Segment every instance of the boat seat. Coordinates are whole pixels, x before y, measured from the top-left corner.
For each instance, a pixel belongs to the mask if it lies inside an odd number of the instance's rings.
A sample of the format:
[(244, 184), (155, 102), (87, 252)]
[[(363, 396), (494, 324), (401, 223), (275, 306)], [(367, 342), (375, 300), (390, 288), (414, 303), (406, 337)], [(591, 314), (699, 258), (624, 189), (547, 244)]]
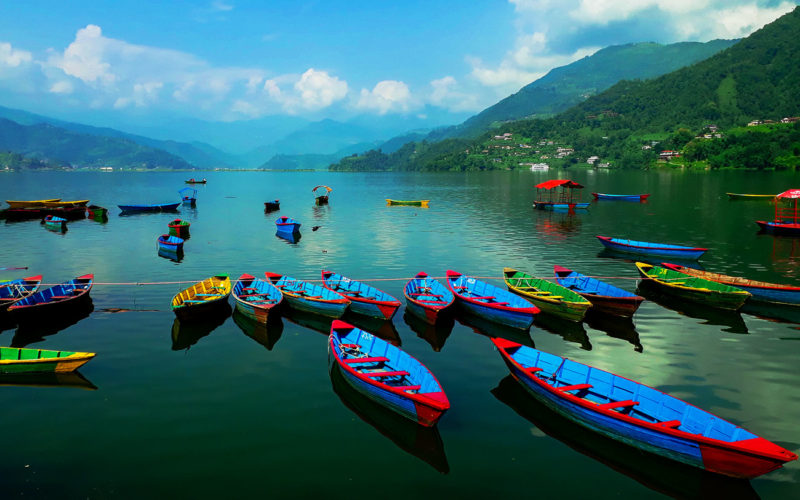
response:
[(404, 390), (402, 391), (415, 390), (419, 390), (421, 387), (421, 385), (406, 385), (404, 386), (391, 386), (395, 389)]
[(362, 358), (354, 358), (344, 359), (343, 362), (348, 364), (359, 363), (370, 363), (385, 362), (389, 360), (389, 358), (383, 357), (364, 357)]
[(503, 306), (511, 304), (508, 302), (494, 302), (491, 304), (496, 305)]
[(222, 294), (216, 293), (196, 293), (195, 296), (206, 297), (217, 297), (222, 296)]
[(630, 400), (623, 401), (614, 401), (607, 403), (602, 404), (598, 404), (597, 407), (603, 409), (629, 408), (635, 406), (639, 404), (639, 402)]
[(201, 300), (187, 299), (182, 302), (184, 303), (199, 303), (206, 302), (206, 300)]
[(448, 302), (441, 300), (435, 299), (437, 300), (432, 300), (416, 299), (420, 302), (424, 302), (430, 304), (447, 304)]
[(485, 300), (496, 299), (496, 297), (494, 296), (471, 296), (473, 297), (469, 297), (469, 298), (477, 300)]
[(237, 296), (242, 297), (259, 297), (267, 295), (264, 293), (254, 293), (252, 294), (240, 294)]
[(387, 377), (402, 376), (406, 376), (410, 373), (406, 371), (384, 371), (382, 372), (366, 372), (368, 373), (361, 372), (361, 374), (370, 377)]
[(563, 392), (584, 390), (592, 388), (594, 386), (591, 384), (583, 383), (581, 384), (577, 384), (558, 387), (557, 386), (556, 390)]
[(672, 428), (674, 429), (680, 427), (683, 423), (679, 420), (669, 420), (671, 421), (667, 421), (659, 422), (657, 425), (668, 428)]

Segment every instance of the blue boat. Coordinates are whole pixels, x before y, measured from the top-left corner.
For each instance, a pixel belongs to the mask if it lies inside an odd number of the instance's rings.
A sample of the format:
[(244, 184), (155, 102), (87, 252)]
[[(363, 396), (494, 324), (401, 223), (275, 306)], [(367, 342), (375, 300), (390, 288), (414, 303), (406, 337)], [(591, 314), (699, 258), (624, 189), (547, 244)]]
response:
[(616, 194), (596, 193), (592, 193), (595, 199), (600, 200), (630, 201), (637, 202), (646, 201), (650, 194), (642, 194), (628, 195)]
[(706, 248), (681, 246), (677, 245), (646, 242), (602, 236), (596, 236), (605, 247), (613, 250), (628, 253), (685, 259), (696, 260), (709, 249)]
[(52, 215), (47, 215), (42, 221), (46, 228), (53, 230), (60, 231), (65, 231), (67, 228), (67, 219), (60, 217)]
[(49, 288), (38, 291), (19, 300), (10, 306), (7, 310), (19, 321), (26, 319), (42, 319), (47, 318), (52, 319), (54, 314), (62, 314), (77, 306), (88, 299), (94, 278), (94, 274), (87, 274)]
[(435, 324), (439, 318), (449, 310), (451, 310), (455, 300), (455, 296), (446, 287), (436, 280), (431, 278), (424, 272), (420, 272), (415, 277), (408, 281), (404, 288), (404, 294), (406, 301), (406, 310), (430, 324)]
[(172, 236), (168, 234), (162, 234), (157, 239), (159, 250), (162, 251), (177, 253), (183, 251), (184, 239), (176, 236)]
[(712, 472), (739, 478), (753, 478), (779, 468), (785, 463), (797, 459), (797, 455), (746, 430), (685, 402), (645, 385), (599, 369), (503, 339), (491, 339), (513, 376), (539, 401), (562, 416), (593, 431), (644, 451)]
[(309, 312), (333, 318), (338, 318), (342, 316), (350, 304), (350, 300), (339, 294), (322, 286), (288, 277), (277, 273), (265, 272), (266, 278), (281, 291), (287, 304), (296, 310)]
[(529, 328), (533, 321), (534, 315), (540, 312), (538, 308), (523, 298), (506, 290), (451, 270), (447, 270), (446, 275), (448, 288), (453, 294), (461, 307), (473, 314), (498, 323), (516, 328), (525, 329)]
[(644, 298), (632, 293), (589, 276), (584, 275), (561, 266), (553, 265), (557, 283), (562, 286), (578, 293), (592, 303), (592, 310), (627, 317), (632, 316), (644, 300)]
[(285, 216), (280, 216), (276, 221), (277, 232), (288, 233), (294, 233), (299, 232), (300, 226), (301, 228), (301, 223), (289, 217)]
[(331, 326), (329, 341), (329, 371), (337, 370), (351, 387), (366, 397), (425, 427), (432, 427), (450, 407), (450, 403), (436, 377), (419, 361), (399, 348), (367, 332), (340, 320), (334, 320)]
[(282, 292), (269, 281), (258, 279), (251, 275), (247, 274), (242, 274), (234, 285), (232, 292), (236, 305), (236, 310), (251, 319), (261, 323), (266, 323), (269, 318), (270, 312), (282, 303), (283, 297)]
[(178, 191), (181, 196), (182, 203), (186, 205), (187, 204), (192, 207), (196, 207), (197, 193), (197, 189), (186, 187), (179, 190)]
[(396, 298), (376, 288), (361, 282), (353, 280), (331, 271), (322, 270), (322, 278), (324, 287), (346, 297), (350, 300), (350, 311), (357, 314), (388, 320), (392, 318), (401, 304)]
[(145, 205), (118, 205), (122, 212), (126, 214), (132, 213), (151, 212), (176, 211), (181, 202), (176, 203), (157, 204)]
[(35, 276), (11, 280), (0, 281), (0, 313), (19, 300), (37, 291), (42, 279), (42, 275)]

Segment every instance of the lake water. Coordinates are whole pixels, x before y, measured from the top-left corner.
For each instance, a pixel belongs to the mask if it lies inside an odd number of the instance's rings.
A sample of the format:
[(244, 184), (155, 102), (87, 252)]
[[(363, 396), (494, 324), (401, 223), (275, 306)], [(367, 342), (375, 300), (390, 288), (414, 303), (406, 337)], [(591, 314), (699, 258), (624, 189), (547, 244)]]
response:
[[(0, 175), (0, 199), (85, 199), (110, 209), (109, 222), (73, 221), (65, 234), (48, 231), (36, 221), (0, 224), (0, 267), (27, 266), (27, 271), (0, 271), (0, 280), (43, 273), (45, 283), (57, 283), (88, 272), (95, 273), (92, 313), (75, 323), (23, 329), (0, 321), (0, 344), (96, 352), (98, 356), (80, 370), (82, 377), (25, 381), (0, 379), (4, 429), (0, 469), (4, 493), (46, 497), (225, 497), (246, 495), (351, 497), (369, 495), (383, 498), (516, 496), (628, 498), (657, 497), (794, 497), (800, 492), (800, 464), (796, 462), (750, 482), (729, 480), (660, 461), (603, 440), (541, 410), (513, 380), (485, 334), (502, 334), (490, 325), (459, 319), (452, 328), (429, 330), (398, 312), (391, 324), (364, 325), (396, 340), (435, 373), (453, 405), (433, 430), (420, 429), (356, 398), (327, 374), (326, 322), (306, 317), (288, 317), (264, 332), (236, 316), (197, 328), (177, 324), (168, 304), (185, 281), (198, 281), (214, 274), (280, 272), (296, 278), (318, 279), (322, 268), (370, 283), (401, 299), (404, 282), (419, 271), (442, 277), (448, 268), (497, 282), (505, 265), (549, 278), (556, 263), (634, 291), (637, 274), (632, 261), (605, 254), (596, 234), (709, 247), (699, 263), (707, 270), (796, 285), (800, 268), (800, 240), (759, 235), (754, 220), (771, 218), (773, 207), (766, 202), (730, 202), (724, 192), (773, 193), (800, 186), (800, 178), (791, 174), (579, 171), (568, 175), (592, 192), (653, 194), (647, 203), (593, 202), (588, 210), (573, 214), (533, 211), (534, 185), (559, 174), (522, 172), (454, 173), (204, 172), (208, 185), (198, 185), (198, 205), (176, 215), (192, 223), (183, 258), (179, 263), (157, 255), (156, 240), (176, 213), (120, 216), (116, 204), (176, 202), (187, 173), (28, 173)], [(536, 347), (646, 383), (716, 414), (797, 453), (800, 444), (800, 386), (797, 382), (800, 332), (789, 311), (718, 312), (649, 295), (630, 323), (595, 317), (577, 326), (538, 318), (529, 339)], [(301, 239), (295, 245), (274, 236), (277, 215), (288, 215), (303, 222)], [(315, 207), (311, 189), (321, 183), (333, 187), (329, 206)], [(384, 199), (431, 199), (430, 208), (387, 207)], [(265, 216), (262, 202), (280, 198), (281, 210)]]

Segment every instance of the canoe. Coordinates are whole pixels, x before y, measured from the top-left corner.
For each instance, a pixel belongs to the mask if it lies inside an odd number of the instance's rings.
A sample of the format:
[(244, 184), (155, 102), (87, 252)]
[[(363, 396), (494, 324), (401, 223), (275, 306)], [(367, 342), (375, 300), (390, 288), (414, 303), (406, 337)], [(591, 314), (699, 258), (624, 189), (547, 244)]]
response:
[(429, 200), (402, 200), (386, 199), (387, 206), (416, 206), (425, 208), (429, 208)]
[(749, 301), (753, 301), (777, 304), (792, 305), (800, 305), (800, 287), (759, 281), (739, 277), (735, 277), (713, 272), (704, 271), (670, 263), (662, 263), (663, 267), (668, 269), (686, 274), (692, 276), (743, 289), (751, 294)]
[(662, 267), (648, 264), (641, 262), (635, 262), (637, 268), (642, 277), (655, 284), (666, 293), (687, 300), (722, 309), (738, 310), (750, 296), (750, 293), (739, 288), (692, 276)]
[(630, 195), (616, 194), (596, 193), (592, 193), (595, 199), (600, 200), (632, 201), (638, 202), (647, 200), (650, 194), (638, 194)]
[(52, 229), (59, 230), (63, 231), (67, 229), (67, 219), (51, 215), (46, 215), (42, 222), (48, 229)]
[(638, 449), (709, 471), (738, 478), (753, 478), (779, 468), (785, 463), (797, 459), (797, 455), (721, 418), (653, 388), (606, 371), (502, 339), (492, 339), (514, 378), (537, 400), (562, 416), (595, 432)]
[(175, 203), (156, 204), (144, 205), (117, 205), (123, 213), (151, 212), (172, 211), (176, 211), (181, 202)]
[(282, 302), (283, 298), (282, 292), (269, 281), (258, 279), (254, 276), (245, 273), (241, 275), (234, 285), (232, 293), (235, 302), (236, 310), (249, 318), (261, 323), (266, 323), (270, 313), (273, 309), (279, 307)]
[(406, 310), (430, 324), (434, 324), (448, 311), (452, 310), (455, 300), (455, 296), (443, 285), (438, 281), (429, 277), (425, 272), (420, 272), (413, 278), (407, 282), (404, 288), (404, 294), (406, 301)]
[(765, 232), (778, 235), (791, 236), (800, 236), (800, 224), (790, 223), (785, 223), (770, 221), (756, 221), (756, 224)]
[(207, 182), (207, 180), (205, 178), (201, 180), (195, 180), (194, 178), (190, 178), (192, 179), (185, 180), (185, 183), (190, 184), (206, 184)]
[(272, 201), (264, 202), (265, 208), (264, 210), (266, 214), (267, 213), (280, 209), (280, 203), (278, 199), (276, 199)]
[(44, 203), (51, 202), (55, 202), (60, 201), (60, 198), (56, 198), (54, 199), (32, 200), (6, 200), (6, 203), (8, 203), (10, 209), (39, 208), (44, 207)]
[(730, 193), (726, 193), (730, 200), (768, 201), (774, 200), (776, 196), (775, 194), (752, 194)]
[(85, 200), (77, 200), (65, 201), (61, 200), (51, 201), (43, 201), (42, 204), (45, 208), (57, 208), (80, 207), (84, 207), (88, 204), (89, 200), (87, 199)]
[(567, 210), (584, 209), (588, 209), (590, 202), (566, 203), (562, 203), (539, 201), (533, 201), (533, 208), (541, 210)]
[(189, 234), (189, 229), (191, 224), (187, 221), (179, 219), (175, 219), (168, 223), (169, 234), (173, 236), (177, 236), (185, 239)]
[(301, 223), (289, 217), (285, 216), (282, 216), (276, 219), (276, 227), (278, 232), (291, 233), (298, 232), (300, 227), (301, 227)]
[(558, 265), (554, 265), (554, 272), (558, 284), (576, 292), (592, 303), (592, 311), (601, 312), (626, 317), (632, 316), (644, 300), (642, 297), (617, 287)]
[(0, 312), (5, 310), (19, 300), (37, 291), (42, 280), (42, 275), (35, 276), (11, 280), (0, 281)]
[(401, 304), (396, 298), (376, 288), (361, 282), (353, 280), (331, 271), (322, 270), (323, 286), (349, 299), (350, 303), (349, 310), (354, 313), (388, 320), (392, 318)]
[(608, 249), (629, 253), (696, 260), (709, 249), (706, 248), (681, 246), (677, 245), (646, 242), (602, 236), (596, 236), (601, 243)]
[(47, 372), (54, 373), (72, 372), (93, 358), (96, 353), (36, 349), (7, 347), (0, 347), (0, 374), (37, 373)]
[(0, 216), (8, 220), (20, 220), (41, 219), (48, 215), (52, 215), (62, 217), (68, 220), (74, 220), (81, 219), (86, 217), (86, 211), (85, 207), (70, 207), (56, 208), (34, 207), (32, 208), (25, 208), (7, 209), (0, 212)]
[(167, 234), (162, 234), (157, 239), (159, 251), (163, 251), (177, 253), (183, 251), (184, 239), (176, 236), (172, 236)]
[(567, 320), (581, 322), (591, 305), (589, 301), (577, 293), (562, 286), (544, 279), (539, 279), (520, 271), (507, 267), (503, 269), (505, 282), (509, 290), (528, 299), (544, 313), (559, 317)]
[(86, 207), (87, 217), (97, 220), (102, 220), (107, 218), (107, 212), (108, 212), (106, 208), (95, 205), (90, 205)]
[(288, 277), (278, 273), (265, 272), (266, 278), (281, 291), (287, 304), (296, 310), (309, 312), (332, 318), (339, 318), (344, 314), (350, 303), (349, 299), (337, 293), (322, 286)]
[(79, 307), (83, 302), (88, 300), (93, 281), (94, 274), (86, 274), (52, 287), (37, 291), (17, 301), (7, 309), (18, 321), (43, 318), (53, 319), (55, 315), (62, 315)]
[(450, 407), (450, 403), (436, 377), (419, 361), (399, 348), (343, 321), (335, 320), (331, 326), (329, 340), (329, 370), (338, 370), (346, 382), (358, 392), (372, 400), (425, 427), (432, 427)]
[(183, 321), (197, 319), (217, 312), (229, 307), (227, 301), (231, 291), (231, 284), (228, 275), (223, 274), (210, 277), (183, 290), (174, 296), (171, 301), (171, 307), (178, 319)]
[(448, 269), (446, 273), (446, 282), (449, 289), (454, 295), (459, 305), (469, 312), (485, 319), (515, 328), (524, 329), (529, 328), (533, 321), (534, 315), (538, 313), (539, 309), (526, 300), (508, 291)]

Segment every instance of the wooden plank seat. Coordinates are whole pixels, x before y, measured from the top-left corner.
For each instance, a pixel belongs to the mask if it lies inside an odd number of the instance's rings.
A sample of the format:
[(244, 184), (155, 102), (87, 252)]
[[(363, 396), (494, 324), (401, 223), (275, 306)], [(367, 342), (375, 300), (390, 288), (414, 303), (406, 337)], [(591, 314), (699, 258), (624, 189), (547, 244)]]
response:
[(433, 300), (417, 299), (419, 302), (423, 302), (431, 304), (447, 304), (448, 302), (441, 300), (435, 299)]
[(187, 299), (182, 302), (184, 303), (199, 303), (206, 302), (206, 300), (200, 299)]
[(405, 391), (414, 390), (419, 390), (421, 387), (421, 385), (407, 385), (403, 386), (392, 386), (393, 388)]
[(639, 402), (630, 400), (626, 400), (624, 401), (615, 401), (607, 403), (602, 404), (598, 404), (597, 407), (602, 409), (606, 409), (627, 408), (635, 406), (639, 404)]
[(669, 420), (671, 421), (667, 421), (659, 422), (657, 425), (668, 428), (678, 428), (683, 423), (679, 420)]
[(252, 287), (244, 287), (240, 290), (245, 291), (256, 291), (259, 289)]
[(494, 296), (473, 296), (469, 297), (469, 298), (477, 300), (485, 300), (496, 299), (496, 297)]
[(216, 293), (195, 293), (195, 296), (204, 297), (217, 297), (222, 296), (222, 294)]
[(409, 372), (403, 371), (397, 370), (399, 371), (394, 371), (372, 372), (366, 372), (368, 373), (360, 372), (364, 375), (370, 377), (386, 377), (405, 376), (409, 375)]
[(509, 302), (489, 302), (493, 305), (497, 305), (502, 306), (509, 305)]
[(577, 384), (558, 387), (555, 389), (562, 392), (574, 391), (578, 391), (592, 388), (593, 384), (583, 383), (581, 384)]
[(443, 295), (439, 294), (435, 294), (427, 292), (413, 292), (408, 295), (421, 296), (441, 297), (443, 297)]
[(267, 295), (264, 293), (254, 293), (250, 294), (239, 294), (239, 297), (261, 297)]
[(343, 362), (348, 364), (361, 363), (370, 363), (385, 362), (390, 360), (386, 357), (363, 357), (361, 358), (354, 358), (344, 359)]

